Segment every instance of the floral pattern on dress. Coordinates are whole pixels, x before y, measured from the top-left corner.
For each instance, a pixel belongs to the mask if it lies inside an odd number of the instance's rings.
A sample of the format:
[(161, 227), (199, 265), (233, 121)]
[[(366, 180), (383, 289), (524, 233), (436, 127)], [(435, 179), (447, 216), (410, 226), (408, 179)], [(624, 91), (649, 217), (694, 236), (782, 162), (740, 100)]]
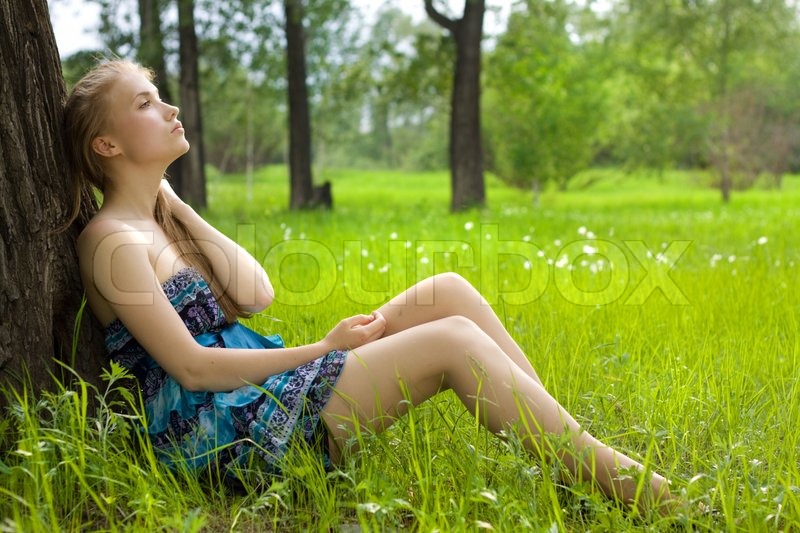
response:
[[(333, 351), (295, 369), (271, 376), (260, 386), (244, 386), (229, 392), (194, 392), (184, 389), (157, 364), (118, 319), (106, 327), (105, 338), (110, 358), (131, 372), (137, 379), (143, 393), (148, 434), (161, 459), (171, 465), (181, 462), (193, 468), (203, 468), (215, 463), (224, 469), (249, 463), (254, 452), (263, 459), (268, 470), (280, 471), (280, 462), (293, 442), (298, 438), (313, 446), (319, 434), (320, 413), (330, 398), (347, 356), (347, 351)], [(193, 336), (219, 331), (227, 326), (224, 315), (207, 283), (195, 269), (187, 267), (165, 281), (161, 288)], [(221, 338), (211, 346), (226, 347)], [(322, 458), (328, 466), (328, 458), (323, 454)]]

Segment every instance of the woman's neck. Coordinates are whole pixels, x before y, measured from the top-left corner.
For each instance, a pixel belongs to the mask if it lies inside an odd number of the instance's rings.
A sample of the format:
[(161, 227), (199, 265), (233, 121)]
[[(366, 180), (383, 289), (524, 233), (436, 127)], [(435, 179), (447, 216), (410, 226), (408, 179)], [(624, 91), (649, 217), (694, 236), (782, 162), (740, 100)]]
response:
[(166, 169), (147, 172), (142, 171), (130, 172), (110, 172), (105, 181), (103, 205), (104, 210), (112, 210), (116, 216), (134, 219), (152, 219), (159, 188)]

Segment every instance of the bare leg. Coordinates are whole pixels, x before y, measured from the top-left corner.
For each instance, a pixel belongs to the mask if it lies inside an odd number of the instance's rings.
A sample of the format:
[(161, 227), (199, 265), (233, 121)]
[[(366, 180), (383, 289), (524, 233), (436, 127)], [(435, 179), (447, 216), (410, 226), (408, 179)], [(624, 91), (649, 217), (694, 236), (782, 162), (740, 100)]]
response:
[[(415, 327), (378, 340), (351, 352), (336, 387), (336, 393), (324, 410), (322, 415), (334, 442), (332, 460), (338, 460), (337, 446), (342, 446), (355, 429), (354, 422), (373, 431), (382, 431), (407, 411), (407, 399), (416, 405), (445, 389), (452, 389), (472, 413), (481, 413), (481, 423), (495, 433), (515, 425), (525, 429), (530, 436), (523, 442), (532, 451), (537, 452), (547, 445), (541, 435), (568, 433), (576, 454), (558, 449), (558, 456), (577, 479), (592, 479), (604, 493), (629, 503), (635, 499), (637, 481), (620, 473), (625, 469), (644, 470), (642, 465), (609, 447), (582, 430), (572, 416), (552, 398), (536, 380), (525, 372), (504, 353), (495, 341), (473, 322), (461, 316), (452, 316)], [(650, 484), (654, 495), (660, 502), (670, 499), (667, 480), (653, 473)]]
[(530, 362), (503, 325), (490, 305), (471, 284), (458, 274), (446, 273), (427, 278), (395, 297), (378, 310), (386, 318), (387, 326), (385, 335), (391, 335), (415, 326), (451, 316), (464, 316), (474, 323), (489, 336), (512, 361), (541, 385), (541, 381)]

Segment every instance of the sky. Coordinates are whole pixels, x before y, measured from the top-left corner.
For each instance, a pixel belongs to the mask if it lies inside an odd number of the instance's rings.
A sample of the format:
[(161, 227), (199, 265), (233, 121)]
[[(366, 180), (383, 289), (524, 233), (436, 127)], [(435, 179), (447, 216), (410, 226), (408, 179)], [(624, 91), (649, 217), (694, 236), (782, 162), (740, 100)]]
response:
[(100, 9), (99, 5), (81, 0), (48, 0), (51, 21), (61, 57), (65, 57), (80, 50), (100, 48), (101, 44), (95, 29), (98, 25)]
[[(48, 0), (54, 32), (61, 57), (66, 57), (80, 50), (101, 48), (101, 43), (96, 31), (99, 21), (100, 8), (96, 3), (85, 0)], [(512, 0), (488, 0), (484, 27), (487, 32), (494, 33), (505, 24)], [(394, 0), (394, 2), (418, 20), (425, 16), (422, 0)], [(366, 14), (376, 12), (375, 6), (391, 2), (391, 0), (352, 0)], [(464, 0), (447, 0), (438, 4), (451, 6), (451, 13), (457, 13)]]

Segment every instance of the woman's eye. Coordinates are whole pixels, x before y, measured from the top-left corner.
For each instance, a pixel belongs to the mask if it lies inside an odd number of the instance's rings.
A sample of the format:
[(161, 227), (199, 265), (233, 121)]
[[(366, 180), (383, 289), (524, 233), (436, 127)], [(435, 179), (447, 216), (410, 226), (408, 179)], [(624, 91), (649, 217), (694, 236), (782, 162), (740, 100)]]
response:
[(140, 109), (147, 107), (151, 104), (151, 102), (150, 100), (146, 100), (140, 105)]

